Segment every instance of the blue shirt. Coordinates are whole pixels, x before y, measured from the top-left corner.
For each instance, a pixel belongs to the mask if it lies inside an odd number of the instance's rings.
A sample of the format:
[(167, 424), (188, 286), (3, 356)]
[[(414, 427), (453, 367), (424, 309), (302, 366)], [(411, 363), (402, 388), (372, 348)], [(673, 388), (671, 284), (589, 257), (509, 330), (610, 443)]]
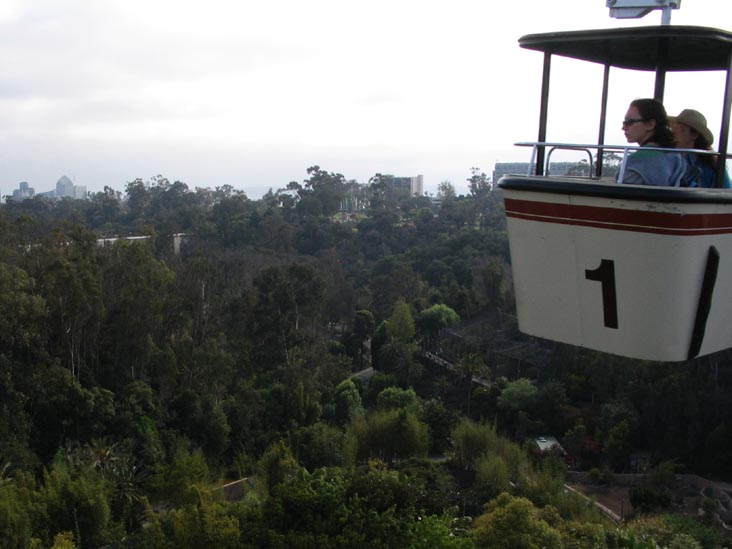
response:
[[(689, 159), (693, 167), (699, 170), (700, 174), (698, 186), (704, 188), (716, 188), (716, 177), (715, 170), (708, 164), (702, 161), (697, 155), (690, 153), (689, 155)], [(729, 189), (731, 188), (730, 177), (725, 169), (723, 183), (723, 188)]]
[(689, 166), (688, 162), (683, 155), (670, 149), (668, 152), (656, 150), (640, 150), (628, 156), (622, 183), (627, 184), (663, 186), (679, 186)]

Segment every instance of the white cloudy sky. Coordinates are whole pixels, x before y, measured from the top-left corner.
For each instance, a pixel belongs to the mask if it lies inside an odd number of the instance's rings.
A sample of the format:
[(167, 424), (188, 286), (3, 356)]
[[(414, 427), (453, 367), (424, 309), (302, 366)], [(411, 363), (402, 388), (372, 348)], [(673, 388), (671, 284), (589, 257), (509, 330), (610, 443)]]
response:
[[(9, 194), (23, 179), (39, 191), (49, 190), (63, 173), (95, 192), (107, 185), (122, 191), (127, 181), (159, 175), (186, 182), (191, 188), (231, 184), (256, 198), (269, 187), (276, 189), (306, 177), (305, 169), (314, 164), (365, 183), (375, 172), (423, 176), (429, 192), (448, 179), (461, 191), (473, 165), (489, 173), (496, 161), (528, 160), (527, 150), (513, 147), (513, 142), (536, 140), (541, 54), (520, 49), (516, 42), (522, 34), (574, 29), (659, 24), (659, 11), (634, 22), (610, 19), (604, 0), (389, 0), (145, 0), (1, 0), (0, 5), (0, 194)], [(552, 67), (563, 89), (553, 96), (549, 140), (588, 142), (595, 140), (601, 69), (557, 60)], [(723, 81), (719, 74), (703, 79), (698, 75), (671, 76), (667, 81), (666, 105), (671, 114), (689, 106), (704, 111), (717, 134)], [(648, 75), (623, 74), (612, 92), (607, 142), (622, 143), (620, 122), (630, 99), (653, 94), (652, 80)], [(685, 0), (672, 17), (672, 23), (732, 28), (732, 0)]]

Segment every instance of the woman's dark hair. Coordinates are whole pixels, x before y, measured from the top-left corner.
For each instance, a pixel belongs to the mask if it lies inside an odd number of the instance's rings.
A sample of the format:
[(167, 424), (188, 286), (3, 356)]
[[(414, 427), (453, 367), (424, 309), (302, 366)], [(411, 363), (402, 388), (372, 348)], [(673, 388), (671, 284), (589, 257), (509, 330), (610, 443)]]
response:
[(692, 129), (696, 136), (694, 143), (694, 148), (702, 150), (711, 150), (711, 145), (704, 137), (704, 136)]
[(631, 106), (633, 106), (637, 109), (644, 120), (656, 120), (656, 125), (654, 131), (648, 142), (652, 142), (658, 144), (658, 146), (666, 148), (671, 148), (675, 147), (675, 140), (671, 131), (667, 114), (662, 103), (656, 99), (647, 98), (643, 99), (637, 99), (631, 102)]
[[(693, 146), (693, 148), (701, 150), (711, 150), (712, 148), (710, 143), (699, 133), (693, 129), (692, 130), (696, 136)], [(707, 165), (712, 169), (716, 169), (717, 163), (717, 159), (715, 156), (703, 154), (704, 155), (698, 155), (698, 160)]]

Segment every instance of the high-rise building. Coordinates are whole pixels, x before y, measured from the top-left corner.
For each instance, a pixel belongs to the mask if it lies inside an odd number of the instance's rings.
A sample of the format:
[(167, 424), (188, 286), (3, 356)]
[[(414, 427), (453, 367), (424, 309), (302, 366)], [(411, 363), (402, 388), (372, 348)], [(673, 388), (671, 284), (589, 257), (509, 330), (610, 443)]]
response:
[(21, 201), (35, 196), (35, 192), (34, 188), (29, 187), (29, 183), (23, 181), (19, 183), (19, 188), (13, 191), (11, 199), (17, 201)]
[(57, 181), (56, 186), (56, 197), (58, 198), (67, 197), (74, 198), (74, 185), (72, 181), (65, 175)]
[(403, 193), (412, 196), (421, 196), (423, 193), (423, 176), (419, 175), (411, 177), (398, 177), (388, 174), (380, 176), (380, 179), (386, 183), (386, 190), (398, 193)]

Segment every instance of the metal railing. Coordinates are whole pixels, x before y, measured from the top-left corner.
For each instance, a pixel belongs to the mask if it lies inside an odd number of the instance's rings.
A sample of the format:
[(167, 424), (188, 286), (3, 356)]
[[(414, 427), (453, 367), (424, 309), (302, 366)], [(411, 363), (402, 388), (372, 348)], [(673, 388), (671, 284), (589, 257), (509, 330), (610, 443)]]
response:
[[(539, 148), (548, 148), (549, 152), (547, 153), (542, 172), (546, 176), (550, 176), (550, 161), (552, 153), (556, 150), (570, 150), (587, 152), (589, 159), (589, 172), (588, 179), (593, 179), (593, 161), (592, 151), (596, 150), (602, 154), (609, 152), (615, 152), (622, 153), (622, 158), (616, 182), (623, 182), (627, 160), (631, 152), (640, 150), (682, 153), (691, 153), (699, 155), (721, 156), (718, 152), (710, 150), (653, 147), (647, 146), (615, 145), (580, 144), (549, 142), (517, 142), (515, 146), (532, 147), (532, 154), (528, 169), (527, 176), (535, 175), (536, 159)], [(728, 154), (725, 158), (732, 158), (732, 154)]]

